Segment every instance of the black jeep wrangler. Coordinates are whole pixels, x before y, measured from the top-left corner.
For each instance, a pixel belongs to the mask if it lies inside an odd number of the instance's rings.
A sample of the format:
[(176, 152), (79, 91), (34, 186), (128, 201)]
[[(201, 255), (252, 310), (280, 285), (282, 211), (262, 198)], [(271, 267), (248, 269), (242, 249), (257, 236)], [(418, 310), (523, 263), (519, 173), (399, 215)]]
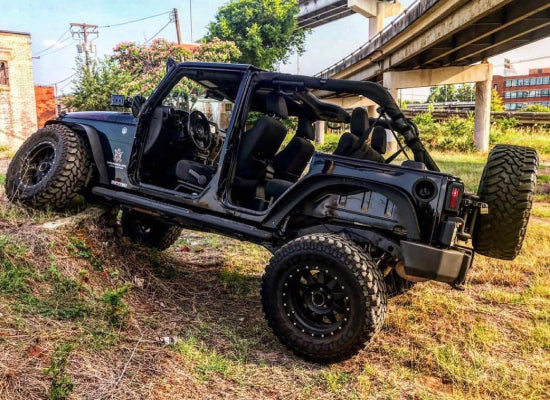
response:
[[(186, 62), (178, 65), (169, 61), (166, 75), (149, 98), (113, 96), (112, 103), (131, 108), (133, 112), (71, 112), (48, 122), (22, 145), (8, 168), (5, 190), (10, 199), (35, 208), (65, 209), (78, 194), (122, 208), (121, 223), (124, 234), (141, 245), (165, 249), (176, 240), (184, 228), (218, 233), (266, 246), (273, 254), (262, 281), (261, 296), (267, 321), (282, 343), (303, 357), (322, 361), (344, 359), (356, 353), (382, 327), (388, 298), (409, 289), (415, 281), (437, 280), (458, 287), (463, 284), (476, 252), (494, 258), (513, 259), (521, 249), (533, 199), (538, 163), (537, 151), (526, 147), (497, 145), (491, 152), (476, 195), (465, 192), (461, 179), (441, 172), (422, 144), (415, 124), (405, 118), (388, 91), (377, 83), (326, 79), (263, 71), (247, 65)], [(317, 120), (350, 128), (343, 134), (333, 155), (315, 151), (312, 141)], [(366, 98), (378, 104), (378, 116), (368, 116), (364, 108), (346, 109), (341, 105), (361, 102)], [(393, 135), (399, 146), (396, 153), (386, 156), (387, 135)]]

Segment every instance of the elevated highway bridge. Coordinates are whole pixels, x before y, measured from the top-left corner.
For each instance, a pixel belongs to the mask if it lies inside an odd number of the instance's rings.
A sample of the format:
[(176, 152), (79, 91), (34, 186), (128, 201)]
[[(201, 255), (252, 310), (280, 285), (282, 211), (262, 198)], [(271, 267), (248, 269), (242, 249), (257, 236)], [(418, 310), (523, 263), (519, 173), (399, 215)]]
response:
[[(550, 0), (417, 0), (393, 20), (391, 24), (371, 35), (370, 39), (358, 49), (341, 60), (318, 73), (317, 77), (376, 81), (382, 83), (396, 98), (398, 89), (470, 82), (476, 82), (476, 145), (482, 150), (486, 150), (488, 146), (492, 73), (492, 65), (486, 62), (488, 58), (550, 36)], [(324, 9), (325, 23), (350, 12), (358, 12), (358, 1), (340, 1), (326, 0), (333, 4)], [(310, 18), (315, 18), (311, 2), (315, 2), (320, 13), (320, 0), (300, 1), (301, 11), (298, 22), (306, 26), (315, 26)], [(389, 7), (375, 0), (363, 0), (361, 14), (368, 16), (363, 10), (368, 6)], [(330, 6), (341, 11), (328, 17)], [(317, 23), (324, 21), (317, 14)], [(349, 105), (352, 100), (341, 100)], [(373, 17), (368, 17), (371, 24)]]

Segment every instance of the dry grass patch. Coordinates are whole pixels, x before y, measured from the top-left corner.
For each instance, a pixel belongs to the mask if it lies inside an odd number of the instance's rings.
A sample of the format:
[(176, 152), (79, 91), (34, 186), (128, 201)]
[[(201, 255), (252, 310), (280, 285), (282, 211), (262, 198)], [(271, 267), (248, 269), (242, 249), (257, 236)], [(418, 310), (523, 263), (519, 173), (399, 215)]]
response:
[[(550, 399), (550, 219), (547, 214), (548, 204), (536, 204), (522, 254), (511, 263), (477, 256), (464, 293), (438, 283), (417, 284), (413, 290), (390, 301), (385, 327), (369, 346), (356, 357), (343, 363), (322, 366), (305, 362), (285, 350), (269, 330), (261, 312), (259, 292), (261, 273), (271, 254), (263, 248), (216, 235), (185, 231), (174, 246), (162, 253), (139, 248), (120, 236), (119, 230), (100, 221), (69, 230), (45, 231), (38, 226), (53, 214), (37, 213), (10, 204), (0, 200), (0, 343), (0, 399), (68, 399), (370, 399)], [(467, 184), (473, 187), (477, 180), (478, 166)], [(454, 155), (445, 159), (451, 169)]]

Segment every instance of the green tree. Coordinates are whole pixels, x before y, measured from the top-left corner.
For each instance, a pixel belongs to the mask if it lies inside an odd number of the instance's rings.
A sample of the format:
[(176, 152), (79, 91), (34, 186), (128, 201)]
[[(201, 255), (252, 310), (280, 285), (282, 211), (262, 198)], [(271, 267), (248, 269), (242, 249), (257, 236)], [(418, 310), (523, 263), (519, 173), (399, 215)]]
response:
[(292, 52), (303, 53), (306, 33), (303, 29), (298, 29), (296, 17), (299, 11), (297, 0), (235, 0), (225, 5), (218, 10), (214, 21), (209, 24), (206, 40), (211, 40), (215, 37), (225, 40), (233, 40), (241, 52), (240, 57), (235, 61), (251, 64), (264, 69), (274, 69), (280, 62), (286, 62)]
[(122, 92), (131, 80), (131, 76), (123, 70), (111, 59), (93, 60), (88, 71), (81, 59), (77, 57), (77, 68), (76, 77), (74, 80), (74, 95), (70, 96), (66, 102), (67, 106), (79, 110), (109, 110), (113, 109), (110, 105), (110, 99), (112, 94)]
[(504, 111), (504, 107), (501, 96), (499, 94), (497, 90), (493, 88), (492, 90), (491, 103), (491, 111), (497, 111), (495, 112)]
[(456, 94), (456, 100), (465, 102), (470, 101), (475, 101), (475, 85), (473, 84), (463, 84), (458, 86)]
[[(240, 52), (233, 42), (213, 38), (209, 41), (204, 43), (200, 47), (193, 51), (188, 50), (185, 46), (162, 39), (155, 39), (149, 46), (128, 42), (121, 43), (115, 47), (112, 58), (120, 67), (123, 71), (128, 73), (133, 77), (126, 89), (127, 94), (131, 95), (140, 94), (149, 95), (165, 74), (166, 60), (172, 57), (176, 62), (191, 61), (230, 62), (235, 60), (240, 56)], [(181, 84), (181, 88), (185, 91), (185, 85)]]
[(454, 85), (444, 85), (442, 86), (434, 86), (430, 88), (430, 94), (428, 98), (428, 102), (435, 103), (451, 101), (455, 100), (456, 95), (457, 91), (457, 87)]
[(550, 107), (548, 107), (538, 104), (532, 104), (530, 105), (525, 107), (521, 109), (521, 111), (530, 112), (550, 112)]
[[(117, 93), (123, 93), (131, 96), (138, 94), (149, 95), (158, 84), (165, 74), (166, 60), (171, 57), (178, 62), (195, 60), (200, 61), (223, 62), (231, 62), (240, 56), (240, 52), (233, 42), (223, 41), (215, 37), (211, 41), (203, 43), (200, 47), (193, 51), (188, 50), (184, 46), (161, 39), (154, 40), (149, 46), (128, 42), (121, 43), (114, 48), (114, 53), (111, 57), (93, 62), (88, 72), (81, 59), (77, 59), (77, 75), (74, 81), (74, 95), (68, 100), (67, 105), (78, 110), (110, 110), (110, 95)], [(183, 79), (172, 92), (172, 96), (177, 94), (179, 103), (186, 103), (203, 90), (201, 86), (190, 80)]]
[(471, 84), (463, 84), (461, 85), (449, 85), (435, 86), (430, 88), (430, 94), (428, 98), (428, 102), (465, 101), (475, 101), (475, 85)]

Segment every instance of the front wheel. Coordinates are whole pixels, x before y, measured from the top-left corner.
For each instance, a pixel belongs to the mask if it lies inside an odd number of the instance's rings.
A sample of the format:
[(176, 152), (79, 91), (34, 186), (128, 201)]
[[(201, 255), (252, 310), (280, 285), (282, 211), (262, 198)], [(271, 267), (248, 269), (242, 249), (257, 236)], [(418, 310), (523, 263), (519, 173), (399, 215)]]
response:
[(139, 245), (160, 250), (164, 250), (171, 246), (179, 237), (183, 229), (176, 225), (166, 223), (143, 214), (127, 210), (123, 210), (121, 218), (121, 225), (123, 233), (133, 242)]
[(386, 289), (383, 276), (369, 255), (352, 242), (338, 235), (326, 234), (311, 234), (291, 241), (276, 252), (267, 268), (263, 278), (261, 293), (263, 309), (269, 324), (280, 341), (297, 354), (308, 359), (324, 362), (346, 359), (357, 353), (375, 334), (381, 328), (385, 316), (387, 300)]

